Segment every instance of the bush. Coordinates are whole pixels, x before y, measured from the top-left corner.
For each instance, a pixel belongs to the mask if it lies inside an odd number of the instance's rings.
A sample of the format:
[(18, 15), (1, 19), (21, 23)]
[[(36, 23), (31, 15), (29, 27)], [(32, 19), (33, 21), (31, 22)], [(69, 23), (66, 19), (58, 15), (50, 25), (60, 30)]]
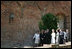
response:
[[(57, 28), (57, 23), (58, 21), (57, 16), (52, 15), (54, 14), (48, 13), (49, 14), (45, 14), (45, 15), (41, 17), (41, 21), (39, 22), (39, 26), (40, 32), (43, 28), (44, 30), (49, 29), (49, 32), (50, 36), (49, 37), (51, 37), (51, 30), (54, 29), (56, 30)], [(50, 38), (50, 39), (51, 39), (52, 38)]]

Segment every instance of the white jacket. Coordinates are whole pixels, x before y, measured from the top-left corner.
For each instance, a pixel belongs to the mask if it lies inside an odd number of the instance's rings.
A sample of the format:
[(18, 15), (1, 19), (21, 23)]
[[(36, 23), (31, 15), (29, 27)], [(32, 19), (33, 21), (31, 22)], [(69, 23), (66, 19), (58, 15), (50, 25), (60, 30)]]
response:
[(38, 44), (39, 44), (40, 38), (40, 34), (36, 33), (35, 34), (33, 38), (34, 39), (35, 37), (35, 43)]

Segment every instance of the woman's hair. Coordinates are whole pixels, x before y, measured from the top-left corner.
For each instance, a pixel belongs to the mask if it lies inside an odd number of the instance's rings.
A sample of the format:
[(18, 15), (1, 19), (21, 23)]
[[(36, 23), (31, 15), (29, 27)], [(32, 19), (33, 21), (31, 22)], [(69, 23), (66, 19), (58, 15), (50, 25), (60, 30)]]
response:
[(60, 29), (58, 29), (59, 34), (60, 33)]
[(58, 32), (60, 32), (59, 29)]

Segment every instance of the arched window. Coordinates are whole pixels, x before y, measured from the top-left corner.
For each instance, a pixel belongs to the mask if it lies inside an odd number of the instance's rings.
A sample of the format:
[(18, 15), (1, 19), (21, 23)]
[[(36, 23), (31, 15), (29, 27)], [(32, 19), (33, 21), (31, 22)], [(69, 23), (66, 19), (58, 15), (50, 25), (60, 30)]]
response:
[(9, 17), (9, 23), (12, 23), (14, 18), (14, 13), (11, 13)]
[(60, 29), (64, 29), (64, 14), (63, 13), (59, 13), (57, 14), (59, 21), (58, 22), (58, 26)]

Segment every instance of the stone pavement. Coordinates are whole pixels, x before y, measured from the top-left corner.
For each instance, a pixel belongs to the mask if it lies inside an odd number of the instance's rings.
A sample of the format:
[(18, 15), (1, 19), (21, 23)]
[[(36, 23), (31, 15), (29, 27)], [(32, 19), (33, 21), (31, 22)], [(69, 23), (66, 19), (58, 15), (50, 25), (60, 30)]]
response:
[(71, 42), (68, 42), (64, 44), (59, 44), (58, 47), (55, 47), (58, 45), (52, 44), (48, 44), (50, 45), (45, 44), (41, 47), (34, 47), (36, 48), (71, 48)]
[[(52, 44), (44, 44), (43, 46), (37, 47), (25, 46), (23, 48), (71, 48), (71, 42), (68, 42), (64, 44), (59, 44), (58, 47), (55, 47), (58, 45)], [(14, 47), (12, 48), (16, 48), (18, 47)]]
[[(8, 46), (10, 45), (7, 45), (1, 48), (71, 48), (71, 42), (66, 42), (68, 43), (56, 45), (54, 44), (45, 44), (42, 46), (37, 47), (29, 46), (24, 46), (22, 43), (22, 46), (14, 46), (14, 45), (11, 47)], [(18, 45), (18, 44), (17, 43), (17, 45)]]

